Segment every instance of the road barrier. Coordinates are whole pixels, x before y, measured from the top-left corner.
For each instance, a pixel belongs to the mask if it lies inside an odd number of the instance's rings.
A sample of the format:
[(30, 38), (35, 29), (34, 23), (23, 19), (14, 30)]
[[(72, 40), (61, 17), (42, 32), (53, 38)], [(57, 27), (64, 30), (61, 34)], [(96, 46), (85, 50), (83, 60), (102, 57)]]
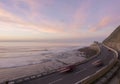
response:
[[(38, 78), (43, 77), (43, 76), (51, 74), (57, 71), (58, 70), (59, 70), (59, 68), (57, 69), (51, 70), (47, 72), (44, 72), (37, 74), (29, 76), (25, 76), (25, 77), (18, 78), (11, 80), (6, 81), (0, 84), (13, 84), (20, 83), (26, 81), (32, 80)], [(94, 58), (99, 55), (100, 51), (100, 49), (97, 43), (98, 50), (97, 54), (90, 58), (85, 60), (85, 61), (75, 63), (74, 65), (79, 65), (88, 61)], [(64, 65), (64, 67), (65, 67), (65, 66)], [(61, 67), (60, 66), (60, 68), (61, 68)]]
[(1, 84), (15, 84), (27, 81), (31, 80), (42, 77), (46, 75), (52, 74), (52, 73), (56, 72), (57, 69), (53, 69), (55, 70), (50, 70), (49, 72), (45, 72), (33, 75), (29, 76), (21, 77), (23, 78), (18, 78), (11, 80), (6, 81), (2, 83), (0, 83)]
[(104, 44), (103, 44), (105, 47), (111, 50), (116, 54), (115, 58), (118, 59), (118, 52), (115, 50), (109, 47)]
[(96, 84), (104, 84), (108, 83), (108, 80), (113, 77), (114, 74), (118, 71), (120, 67), (120, 63), (118, 61), (117, 63), (112, 69), (99, 79), (93, 83)]
[(114, 57), (115, 58), (111, 60), (108, 65), (104, 67), (92, 75), (87, 77), (80, 81), (75, 84), (90, 84), (94, 82), (96, 80), (102, 76), (107, 72), (117, 63), (118, 55), (117, 51), (116, 51), (111, 48), (110, 48), (107, 46), (103, 44), (103, 46), (109, 49), (115, 53)]

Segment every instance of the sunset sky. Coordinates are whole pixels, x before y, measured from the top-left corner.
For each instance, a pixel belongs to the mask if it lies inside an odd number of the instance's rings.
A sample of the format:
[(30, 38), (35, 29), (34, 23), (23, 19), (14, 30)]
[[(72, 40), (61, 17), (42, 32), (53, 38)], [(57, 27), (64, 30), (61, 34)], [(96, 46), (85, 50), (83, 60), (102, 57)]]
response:
[(58, 42), (77, 42), (75, 43), (80, 42), (82, 41), (89, 42), (96, 40), (101, 41), (109, 35), (116, 27), (120, 25), (120, 0), (0, 0), (0, 41), (18, 40), (23, 41), (50, 41), (50, 40)]

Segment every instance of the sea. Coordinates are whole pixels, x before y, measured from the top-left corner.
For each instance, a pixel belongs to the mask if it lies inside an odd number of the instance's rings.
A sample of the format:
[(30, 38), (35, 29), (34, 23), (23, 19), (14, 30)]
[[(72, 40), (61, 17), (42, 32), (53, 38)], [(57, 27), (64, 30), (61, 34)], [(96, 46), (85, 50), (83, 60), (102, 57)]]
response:
[(50, 56), (52, 60), (53, 56), (56, 56), (63, 52), (65, 52), (76, 49), (83, 47), (85, 45), (77, 44), (63, 44), (49, 43), (33, 42), (0, 42), (0, 68), (5, 68), (16, 67), (28, 65), (33, 64), (41, 63), (41, 60), (44, 59), (49, 58), (50, 60)]

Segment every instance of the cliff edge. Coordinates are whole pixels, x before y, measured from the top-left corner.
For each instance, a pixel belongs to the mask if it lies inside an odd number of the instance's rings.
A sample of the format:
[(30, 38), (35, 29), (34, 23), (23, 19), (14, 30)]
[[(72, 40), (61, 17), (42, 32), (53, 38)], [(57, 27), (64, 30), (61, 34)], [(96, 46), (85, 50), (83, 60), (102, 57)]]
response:
[[(103, 41), (103, 43), (112, 48), (118, 51), (119, 55), (119, 61), (120, 59), (120, 26), (119, 26)], [(115, 76), (110, 80), (108, 84), (120, 84), (120, 69), (119, 69)]]
[(107, 45), (108, 45), (108, 46), (113, 48), (117, 50), (118, 51), (120, 51), (120, 26), (118, 26), (107, 38), (102, 42)]

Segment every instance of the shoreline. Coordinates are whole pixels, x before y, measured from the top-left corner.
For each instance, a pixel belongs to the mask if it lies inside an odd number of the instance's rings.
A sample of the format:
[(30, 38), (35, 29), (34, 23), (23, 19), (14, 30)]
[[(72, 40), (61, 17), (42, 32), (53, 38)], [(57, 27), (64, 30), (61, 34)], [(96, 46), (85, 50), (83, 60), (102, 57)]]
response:
[[(89, 59), (90, 58), (86, 58), (85, 54), (81, 53), (81, 51), (80, 51), (78, 49), (74, 50), (65, 52), (62, 52), (61, 55), (56, 56), (52, 56), (50, 59), (50, 61), (44, 61), (41, 63), (34, 64), (17, 67), (7, 68), (0, 69), (0, 83), (7, 81), (14, 80), (20, 78), (27, 77), (32, 75), (39, 74), (43, 72), (46, 72), (52, 70), (57, 69), (61, 67), (65, 67), (63, 66), (76, 63), (84, 62), (84, 61)], [(88, 46), (93, 48), (96, 49), (95, 46)]]
[[(21, 66), (19, 67), (5, 68), (0, 69), (0, 82), (3, 82), (16, 79), (19, 78), (20, 78), (32, 75), (41, 73), (47, 71), (53, 70), (64, 66), (67, 64), (75, 63), (77, 62), (81, 62), (85, 60), (87, 58), (81, 57), (80, 52), (76, 51), (78, 52), (72, 51), (74, 52), (65, 52), (68, 53), (64, 55), (66, 56), (65, 58), (67, 59), (62, 58), (58, 57), (60, 58), (55, 57), (53, 58), (55, 59), (51, 58), (51, 61), (44, 62), (36, 64)], [(59, 62), (60, 60), (62, 62)], [(65, 62), (66, 64), (63, 63)], [(57, 61), (58, 59), (59, 61)]]

